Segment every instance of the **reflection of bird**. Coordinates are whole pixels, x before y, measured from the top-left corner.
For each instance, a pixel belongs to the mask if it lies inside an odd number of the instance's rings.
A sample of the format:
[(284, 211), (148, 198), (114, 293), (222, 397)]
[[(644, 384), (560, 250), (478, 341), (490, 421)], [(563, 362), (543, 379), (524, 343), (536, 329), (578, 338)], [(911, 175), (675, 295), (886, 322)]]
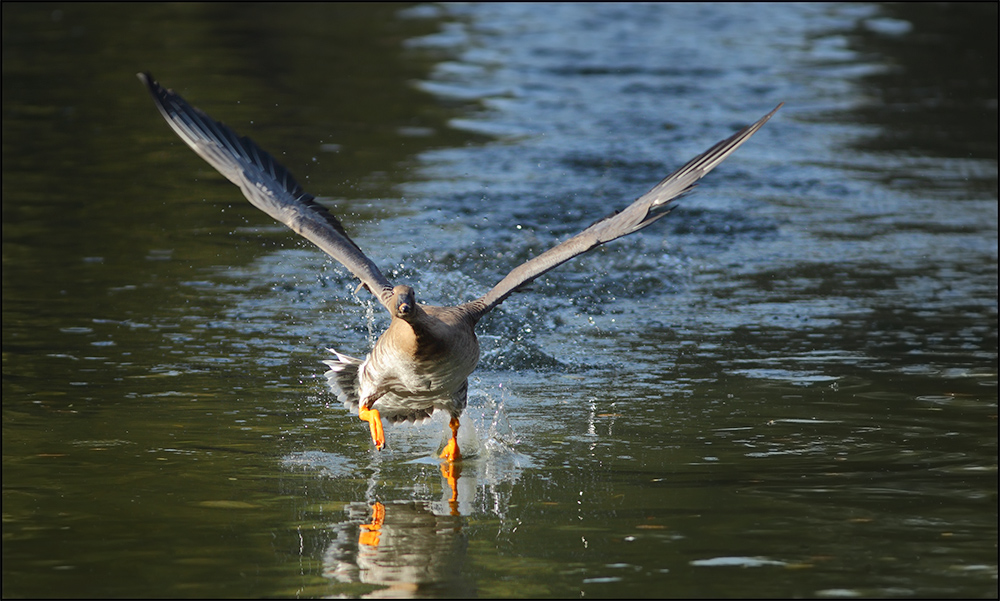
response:
[(331, 368), (327, 375), (342, 401), (369, 423), (372, 440), (380, 450), (385, 442), (380, 416), (395, 422), (423, 420), (439, 409), (450, 415), (452, 436), (440, 457), (452, 461), (462, 458), (457, 443), (459, 418), (467, 403), (467, 378), (478, 363), (479, 349), (474, 327), (480, 319), (516, 290), (559, 265), (599, 245), (644, 228), (670, 212), (672, 200), (692, 189), (696, 182), (724, 160), (760, 128), (782, 105), (687, 163), (626, 208), (601, 219), (577, 235), (515, 268), (484, 296), (461, 305), (444, 307), (418, 303), (413, 289), (405, 285), (393, 286), (377, 267), (348, 236), (338, 219), (315, 201), (274, 158), (251, 141), (192, 106), (174, 92), (163, 88), (148, 74), (140, 74), (160, 111), (175, 132), (199, 155), (242, 190), (251, 203), (320, 247), (354, 274), (391, 314), (391, 323), (364, 361), (334, 352), (337, 359), (325, 361)]
[(378, 596), (393, 597), (425, 596), (429, 587), (442, 596), (464, 598), (475, 598), (473, 583), (463, 574), (468, 548), (468, 537), (464, 530), (466, 520), (456, 515), (435, 513), (432, 504), (424, 501), (395, 501), (383, 503), (350, 503), (344, 508), (349, 519), (328, 529), (335, 534), (323, 556), (323, 576), (345, 583), (359, 582), (391, 587), (378, 592)]

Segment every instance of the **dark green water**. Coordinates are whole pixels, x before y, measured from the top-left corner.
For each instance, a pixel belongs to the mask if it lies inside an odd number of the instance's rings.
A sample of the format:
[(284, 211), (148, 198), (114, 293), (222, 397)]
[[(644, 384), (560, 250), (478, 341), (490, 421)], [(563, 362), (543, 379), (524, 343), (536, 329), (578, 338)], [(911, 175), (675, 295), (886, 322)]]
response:
[[(997, 5), (296, 5), (55, 5), (3, 3), (3, 596), (8, 597), (301, 597), (365, 595), (487, 597), (996, 597), (997, 588)], [(386, 321), (339, 266), (255, 209), (173, 135), (134, 76), (143, 69), (280, 157), (307, 189), (333, 205), (356, 240), (394, 281), (412, 283), (427, 303), (457, 303), (480, 295), (517, 264), (633, 199), (683, 162), (784, 100), (784, 110), (658, 225), (565, 265), (505, 304), (481, 325), (483, 359), (471, 382), (456, 512), (437, 459), (445, 424), (388, 429), (389, 449), (373, 451), (364, 424), (337, 405), (322, 376), (326, 348), (363, 355)], [(362, 536), (377, 503), (386, 510), (377, 545)]]

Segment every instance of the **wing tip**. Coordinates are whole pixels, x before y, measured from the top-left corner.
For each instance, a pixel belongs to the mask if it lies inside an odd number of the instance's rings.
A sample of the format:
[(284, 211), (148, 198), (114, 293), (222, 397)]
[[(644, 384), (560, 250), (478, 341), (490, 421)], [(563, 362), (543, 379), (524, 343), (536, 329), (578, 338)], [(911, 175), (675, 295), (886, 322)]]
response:
[(155, 94), (158, 90), (163, 90), (162, 86), (158, 83), (150, 71), (142, 71), (137, 73), (136, 74), (137, 78), (145, 85), (150, 92)]
[(785, 105), (785, 101), (781, 101), (778, 105), (758, 121), (759, 124), (762, 125), (768, 121), (775, 113)]

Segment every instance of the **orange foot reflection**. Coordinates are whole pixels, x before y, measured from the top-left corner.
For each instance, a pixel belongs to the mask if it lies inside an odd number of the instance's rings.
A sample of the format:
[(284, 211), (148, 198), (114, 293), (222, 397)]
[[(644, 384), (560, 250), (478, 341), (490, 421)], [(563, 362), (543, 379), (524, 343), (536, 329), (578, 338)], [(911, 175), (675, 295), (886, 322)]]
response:
[(452, 492), (452, 496), (449, 502), (452, 515), (459, 515), (458, 506), (458, 502), (457, 481), (461, 474), (461, 464), (449, 463), (441, 465), (442, 476), (445, 478)]
[(379, 502), (372, 504), (372, 522), (369, 524), (362, 524), (360, 527), (362, 531), (359, 537), (359, 544), (375, 547), (379, 546), (380, 531), (385, 515), (385, 507)]

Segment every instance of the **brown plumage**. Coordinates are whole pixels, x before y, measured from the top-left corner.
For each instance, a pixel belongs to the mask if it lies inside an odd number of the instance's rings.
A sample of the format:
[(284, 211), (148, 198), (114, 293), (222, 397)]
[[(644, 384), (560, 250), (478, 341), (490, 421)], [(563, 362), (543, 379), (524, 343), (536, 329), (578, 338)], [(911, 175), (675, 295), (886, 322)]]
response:
[(163, 89), (148, 73), (139, 74), (170, 127), (199, 155), (241, 189), (251, 203), (311, 241), (346, 267), (388, 310), (393, 320), (364, 361), (332, 351), (337, 358), (325, 362), (330, 368), (326, 376), (339, 398), (369, 424), (373, 442), (381, 449), (384, 444), (381, 416), (394, 422), (421, 421), (440, 409), (451, 416), (452, 436), (441, 457), (454, 462), (462, 457), (457, 445), (458, 419), (467, 404), (467, 379), (478, 363), (479, 349), (474, 329), (479, 320), (516, 290), (559, 265), (599, 245), (647, 227), (670, 211), (672, 201), (690, 189), (763, 126), (781, 106), (688, 162), (627, 207), (600, 220), (573, 237), (512, 270), (484, 296), (461, 305), (446, 307), (418, 303), (411, 286), (393, 286), (375, 265), (350, 238), (338, 220), (300, 187), (288, 171), (257, 145), (191, 105), (172, 90)]

